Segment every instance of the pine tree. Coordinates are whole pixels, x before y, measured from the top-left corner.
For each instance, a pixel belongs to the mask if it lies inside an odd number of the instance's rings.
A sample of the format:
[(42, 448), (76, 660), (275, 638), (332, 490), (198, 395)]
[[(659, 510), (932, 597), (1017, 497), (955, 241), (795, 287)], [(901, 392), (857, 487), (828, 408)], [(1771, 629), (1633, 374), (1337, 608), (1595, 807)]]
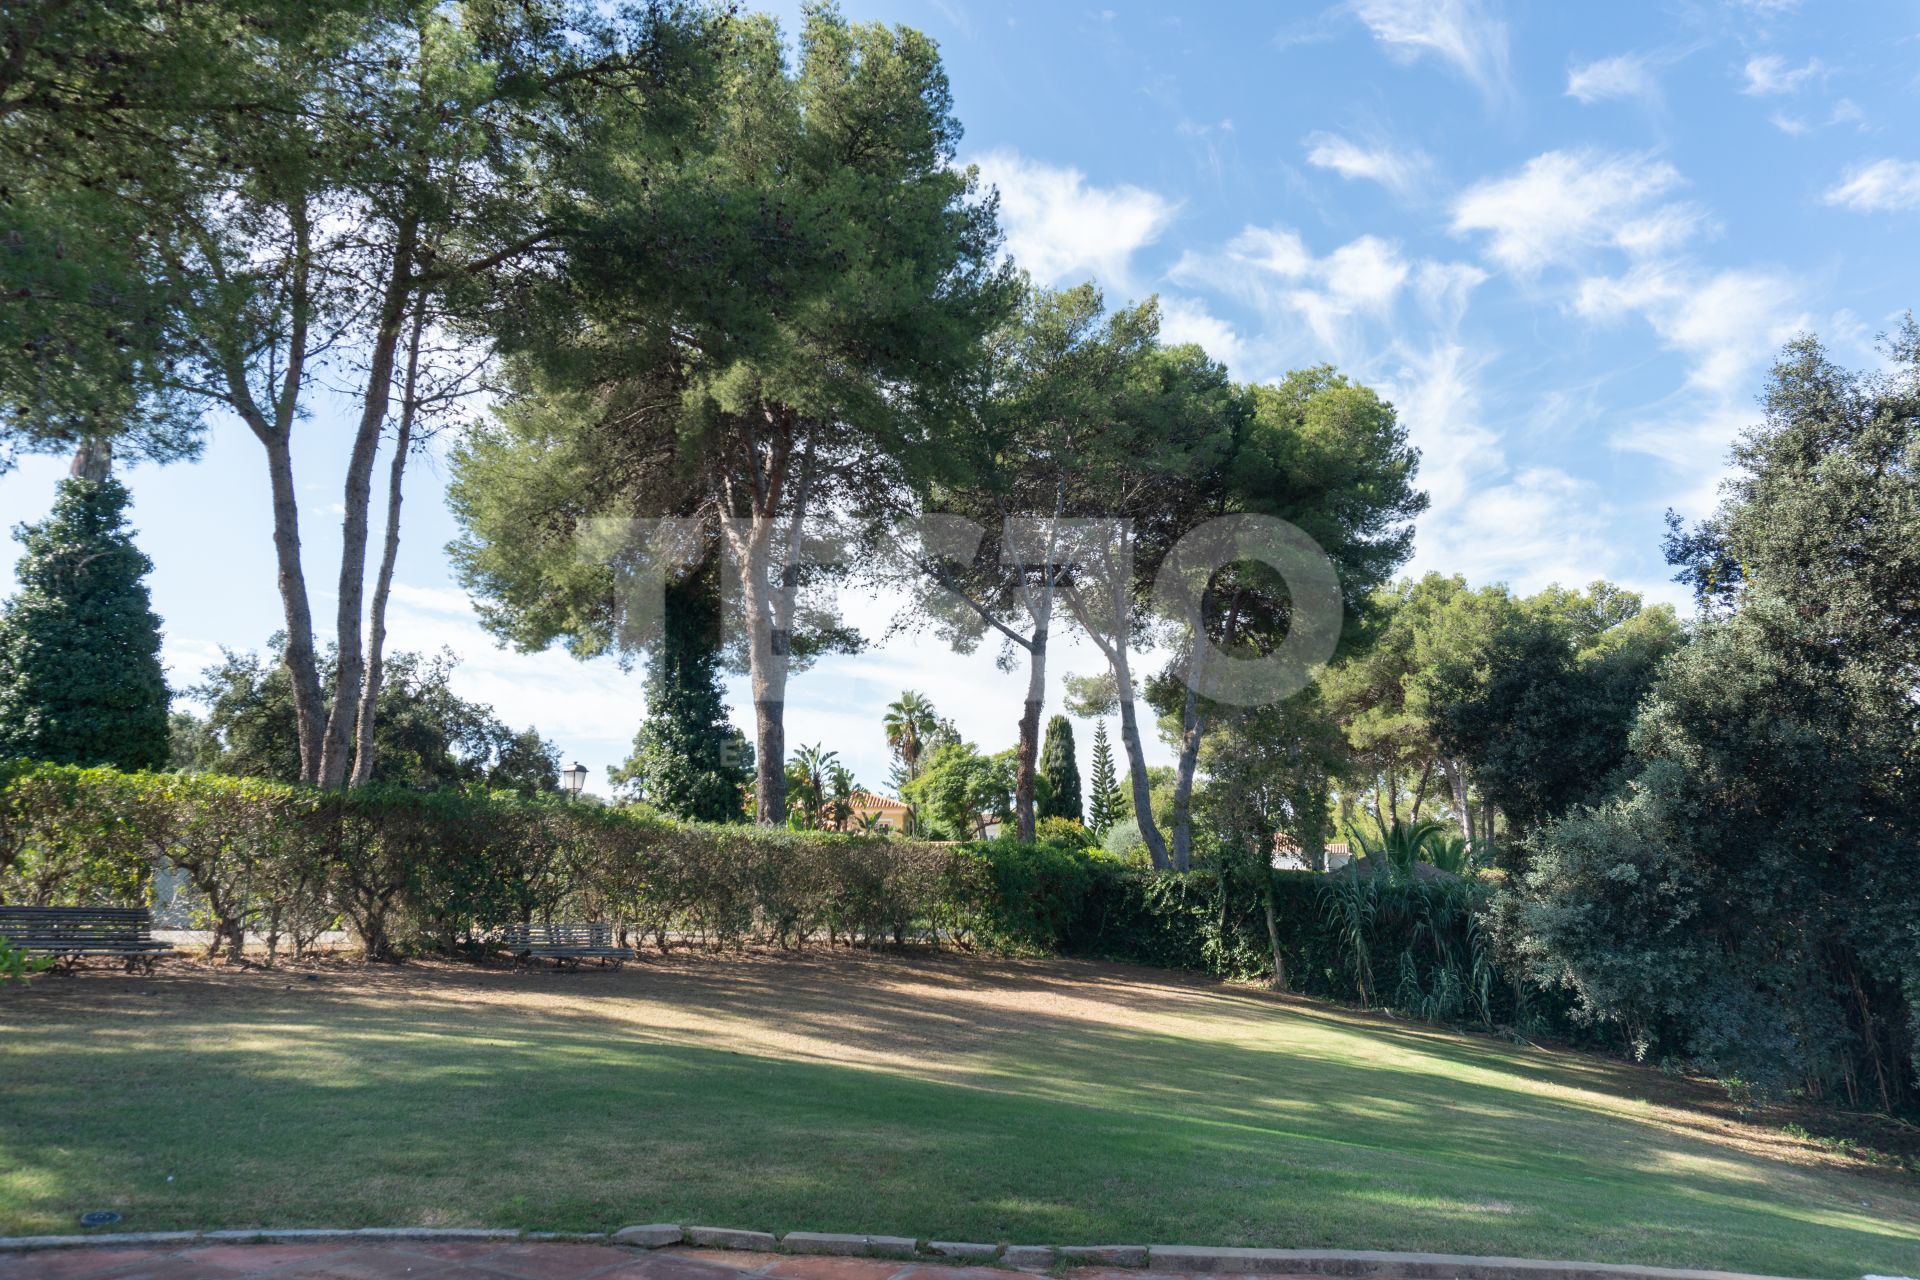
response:
[(712, 570), (666, 587), (664, 632), (649, 659), (646, 687), (647, 714), (636, 736), (632, 756), (610, 777), (616, 787), (672, 816), (698, 821), (733, 822), (743, 818), (742, 797), (753, 776), (752, 748), (729, 722), (718, 673), (719, 600)]
[(1088, 829), (1097, 838), (1104, 838), (1107, 831), (1124, 813), (1124, 806), (1104, 719), (1097, 721), (1093, 745), (1091, 791)]
[(1039, 775), (1044, 784), (1037, 799), (1037, 816), (1066, 818), (1079, 823), (1083, 817), (1082, 786), (1071, 722), (1063, 715), (1054, 715), (1047, 724), (1039, 766)]
[(113, 766), (128, 770), (167, 767), (170, 751), (167, 686), (160, 660), (161, 632), (144, 579), (153, 566), (136, 545), (123, 517), (130, 497), (118, 480), (105, 478), (64, 480), (48, 520), (15, 530), (25, 550), (16, 570), (20, 588), (0, 615), (0, 757), (21, 756), (61, 763)]

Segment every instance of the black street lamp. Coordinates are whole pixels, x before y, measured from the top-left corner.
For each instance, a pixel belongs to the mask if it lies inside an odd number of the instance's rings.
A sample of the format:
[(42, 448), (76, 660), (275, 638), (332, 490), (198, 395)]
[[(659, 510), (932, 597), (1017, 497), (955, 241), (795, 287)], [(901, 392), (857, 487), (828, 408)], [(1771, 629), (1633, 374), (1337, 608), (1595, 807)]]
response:
[(566, 792), (570, 799), (576, 796), (581, 792), (588, 772), (587, 768), (576, 761), (569, 767), (561, 771), (562, 778)]

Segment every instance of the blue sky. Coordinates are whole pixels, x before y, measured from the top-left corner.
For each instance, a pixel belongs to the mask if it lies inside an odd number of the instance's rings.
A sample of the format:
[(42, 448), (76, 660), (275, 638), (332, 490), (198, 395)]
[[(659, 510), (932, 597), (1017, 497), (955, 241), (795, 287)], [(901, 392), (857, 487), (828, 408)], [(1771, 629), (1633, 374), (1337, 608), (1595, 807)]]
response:
[[(1873, 339), (1920, 299), (1920, 4), (1745, 0), (1595, 5), (1448, 0), (1269, 5), (1078, 5), (845, 0), (850, 17), (913, 24), (940, 40), (966, 136), (961, 153), (1001, 189), (1009, 252), (1044, 284), (1097, 280), (1113, 301), (1160, 294), (1169, 337), (1200, 342), (1248, 381), (1327, 360), (1389, 395), (1424, 454), (1421, 481), (1433, 498), (1410, 570), (1438, 569), (1527, 589), (1604, 577), (1677, 601), (1658, 552), (1664, 510), (1707, 511), (1731, 440), (1751, 421), (1768, 358), (1795, 331), (1817, 331), (1845, 362), (1873, 363)], [(279, 624), (261, 451), (237, 424), (216, 420), (203, 462), (129, 474), (176, 686), (189, 683), (222, 645), (257, 648)], [(595, 771), (620, 759), (644, 708), (638, 675), (563, 655), (500, 652), (476, 626), (441, 554), (455, 530), (440, 498), (446, 470), (430, 458), (414, 469), (393, 623), (399, 647), (456, 649), (461, 690), (542, 731)], [(886, 774), (879, 711), (902, 687), (920, 687), (973, 738), (994, 749), (1012, 743), (1022, 683), (991, 660), (898, 641), (795, 678), (788, 742), (825, 741), (872, 784)], [(318, 616), (330, 613), (346, 414), (322, 403), (299, 450), (310, 583)], [(5, 522), (40, 516), (64, 464), (32, 459), (0, 481)], [(851, 599), (849, 612), (879, 631), (894, 602)], [(1070, 646), (1055, 674), (1092, 669), (1086, 648)]]

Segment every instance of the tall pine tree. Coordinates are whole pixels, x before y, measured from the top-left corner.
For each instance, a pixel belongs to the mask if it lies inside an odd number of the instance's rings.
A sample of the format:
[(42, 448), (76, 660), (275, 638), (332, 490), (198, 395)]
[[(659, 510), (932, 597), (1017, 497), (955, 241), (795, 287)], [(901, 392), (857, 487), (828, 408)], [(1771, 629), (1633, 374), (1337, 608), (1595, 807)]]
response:
[(168, 692), (160, 660), (161, 632), (144, 579), (153, 565), (137, 547), (123, 517), (130, 497), (118, 480), (77, 478), (62, 481), (52, 514), (46, 521), (15, 530), (25, 550), (16, 570), (20, 588), (0, 614), (0, 757), (27, 757), (61, 763), (114, 766), (124, 769), (166, 768), (169, 759)]
[(1071, 723), (1064, 715), (1054, 715), (1047, 724), (1039, 767), (1040, 778), (1044, 780), (1037, 803), (1037, 816), (1042, 817), (1059, 817), (1078, 822), (1083, 818), (1082, 786)]
[(718, 672), (719, 602), (713, 569), (667, 585), (663, 632), (649, 659), (646, 688), (647, 714), (636, 736), (632, 756), (611, 775), (615, 787), (672, 816), (694, 821), (731, 822), (743, 820), (743, 795), (753, 776), (753, 751), (741, 733), (730, 724)]
[(1124, 808), (1109, 740), (1103, 719), (1097, 721), (1093, 745), (1091, 791), (1089, 802), (1088, 829), (1097, 838), (1103, 838), (1108, 830), (1123, 814)]

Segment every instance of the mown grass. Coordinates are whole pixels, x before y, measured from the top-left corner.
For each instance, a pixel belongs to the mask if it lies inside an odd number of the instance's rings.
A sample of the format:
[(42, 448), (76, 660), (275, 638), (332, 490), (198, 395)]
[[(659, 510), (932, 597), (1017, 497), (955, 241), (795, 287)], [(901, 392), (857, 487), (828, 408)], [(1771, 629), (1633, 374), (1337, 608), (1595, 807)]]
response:
[(619, 974), (533, 975), (432, 966), (297, 975), (176, 970), (152, 979), (93, 974), (0, 993), (0, 1233), (68, 1232), (84, 1209), (118, 1209), (125, 1229), (334, 1225), (481, 1225), (579, 1231), (653, 1220), (1029, 1242), (1167, 1242), (1433, 1250), (1725, 1268), (1795, 1276), (1920, 1275), (1920, 1185), (1847, 1168), (1804, 1145), (1686, 1107), (1683, 1088), (1649, 1072), (1113, 966), (818, 955), (650, 963)]

